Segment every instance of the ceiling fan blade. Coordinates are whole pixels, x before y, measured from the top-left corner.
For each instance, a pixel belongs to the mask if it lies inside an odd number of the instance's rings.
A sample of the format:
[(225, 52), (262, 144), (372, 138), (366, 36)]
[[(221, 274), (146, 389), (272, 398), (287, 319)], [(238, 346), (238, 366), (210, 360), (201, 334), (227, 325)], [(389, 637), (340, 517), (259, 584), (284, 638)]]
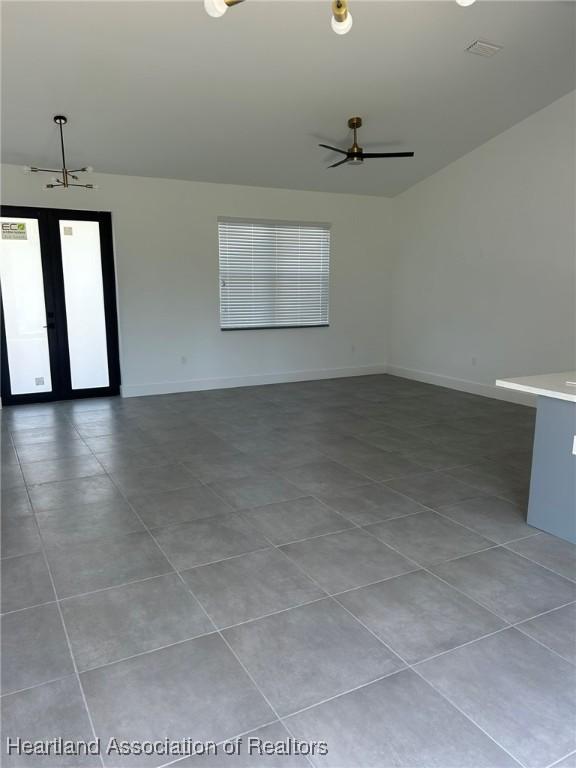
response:
[(381, 153), (368, 153), (362, 152), (362, 158), (373, 158), (408, 157), (413, 157), (415, 152), (403, 152)]
[(327, 167), (330, 168), (334, 168), (339, 166), (347, 162), (348, 162), (349, 158), (348, 156), (343, 159)]
[(325, 148), (338, 153), (348, 155), (347, 151), (343, 150), (339, 148), (324, 144), (319, 144), (318, 146)]

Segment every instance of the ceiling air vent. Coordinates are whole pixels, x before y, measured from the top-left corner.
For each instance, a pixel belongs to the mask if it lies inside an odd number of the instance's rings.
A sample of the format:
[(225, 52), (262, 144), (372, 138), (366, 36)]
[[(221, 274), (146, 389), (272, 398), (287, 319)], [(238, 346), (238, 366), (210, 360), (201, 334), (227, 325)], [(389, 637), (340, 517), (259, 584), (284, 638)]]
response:
[(483, 41), (477, 40), (468, 46), (466, 50), (470, 53), (486, 57), (492, 57), (497, 53), (502, 50), (502, 46), (500, 46)]

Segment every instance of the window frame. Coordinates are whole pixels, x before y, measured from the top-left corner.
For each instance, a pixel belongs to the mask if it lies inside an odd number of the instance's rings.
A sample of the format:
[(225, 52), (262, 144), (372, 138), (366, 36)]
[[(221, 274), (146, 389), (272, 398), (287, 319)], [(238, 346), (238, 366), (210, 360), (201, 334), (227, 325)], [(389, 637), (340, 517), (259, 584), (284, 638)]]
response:
[[(300, 330), (330, 327), (331, 262), (332, 248), (332, 223), (328, 222), (256, 218), (224, 216), (218, 216), (217, 222), (218, 266), (219, 300), (219, 324), (221, 332), (273, 330)], [(270, 227), (307, 227), (327, 230), (329, 238), (328, 255), (327, 304), (326, 311), (327, 321), (311, 324), (269, 325), (222, 327), (222, 272), (220, 242), (220, 224), (236, 224), (258, 225)]]

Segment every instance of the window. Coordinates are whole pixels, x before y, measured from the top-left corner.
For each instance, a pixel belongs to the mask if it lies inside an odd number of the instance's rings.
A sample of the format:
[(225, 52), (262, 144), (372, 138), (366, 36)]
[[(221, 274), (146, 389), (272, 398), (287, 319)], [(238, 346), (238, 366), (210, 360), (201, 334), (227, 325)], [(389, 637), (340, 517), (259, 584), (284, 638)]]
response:
[(222, 330), (262, 328), (328, 326), (330, 235), (330, 225), (223, 219), (219, 221), (220, 303), (220, 324)]

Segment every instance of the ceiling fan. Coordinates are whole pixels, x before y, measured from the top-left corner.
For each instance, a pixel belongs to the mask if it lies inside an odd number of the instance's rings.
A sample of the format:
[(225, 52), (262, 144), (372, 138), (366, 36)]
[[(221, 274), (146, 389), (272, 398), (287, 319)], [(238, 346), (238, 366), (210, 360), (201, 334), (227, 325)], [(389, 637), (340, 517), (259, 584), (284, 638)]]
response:
[(319, 146), (346, 156), (343, 159), (327, 167), (333, 168), (343, 164), (354, 165), (361, 165), (366, 158), (387, 158), (410, 157), (414, 157), (414, 152), (400, 152), (378, 153), (364, 152), (362, 147), (357, 144), (357, 131), (362, 125), (362, 118), (358, 117), (351, 117), (348, 121), (348, 126), (353, 132), (353, 145), (347, 150), (320, 143)]

